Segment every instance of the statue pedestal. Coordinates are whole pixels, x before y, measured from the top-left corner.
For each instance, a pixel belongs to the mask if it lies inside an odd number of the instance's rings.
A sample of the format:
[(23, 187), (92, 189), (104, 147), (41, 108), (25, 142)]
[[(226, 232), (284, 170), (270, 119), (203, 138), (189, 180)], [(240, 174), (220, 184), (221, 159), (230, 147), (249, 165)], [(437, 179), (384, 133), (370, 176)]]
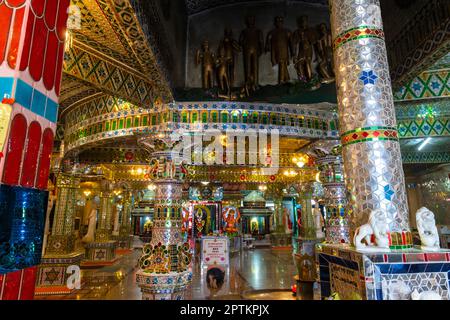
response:
[(388, 252), (361, 252), (348, 245), (317, 244), (316, 249), (316, 261), (319, 271), (321, 298), (326, 299), (334, 293), (338, 293), (341, 300), (359, 299), (366, 300), (410, 300), (412, 291), (416, 290), (420, 293), (428, 291), (433, 291), (441, 295), (443, 300), (450, 300), (450, 250), (441, 250), (437, 252), (425, 251), (418, 247), (402, 250), (392, 250)]
[(156, 273), (147, 273), (141, 270), (136, 273), (136, 281), (142, 292), (142, 300), (183, 300), (187, 285), (191, 282), (192, 276), (191, 271), (164, 273), (166, 274)]
[(80, 266), (82, 260), (84, 256), (84, 252), (80, 251), (66, 254), (47, 254), (41, 258), (41, 263), (37, 268), (37, 278), (35, 291), (35, 295), (60, 295), (69, 294), (76, 290), (68, 288), (67, 281), (72, 274), (67, 272), (68, 267), (73, 265)]
[(94, 242), (85, 244), (86, 254), (86, 260), (82, 262), (81, 267), (89, 267), (106, 266), (114, 264), (117, 260), (116, 255), (117, 241), (107, 241), (103, 242)]

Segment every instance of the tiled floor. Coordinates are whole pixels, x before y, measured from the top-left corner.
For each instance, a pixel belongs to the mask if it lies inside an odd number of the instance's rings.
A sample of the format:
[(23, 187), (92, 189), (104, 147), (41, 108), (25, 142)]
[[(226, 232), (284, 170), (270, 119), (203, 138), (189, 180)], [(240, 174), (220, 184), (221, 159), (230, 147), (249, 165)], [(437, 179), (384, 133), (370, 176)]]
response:
[[(226, 272), (225, 282), (220, 290), (210, 291), (206, 284), (206, 270), (201, 270), (198, 264), (193, 266), (193, 281), (186, 293), (186, 299), (200, 300), (211, 299), (224, 300), (231, 299), (235, 300), (242, 299), (242, 295), (256, 299), (262, 297), (266, 299), (293, 299), (289, 293), (280, 291), (268, 292), (264, 291), (251, 292), (257, 290), (289, 289), (294, 282), (295, 268), (291, 250), (256, 249), (236, 254), (230, 259), (230, 266)], [(91, 300), (141, 300), (140, 290), (135, 283), (136, 264), (141, 250), (136, 250), (131, 253), (123, 256), (112, 266), (95, 269), (82, 269), (82, 288), (71, 295), (42, 297), (36, 297), (36, 299), (68, 299)]]

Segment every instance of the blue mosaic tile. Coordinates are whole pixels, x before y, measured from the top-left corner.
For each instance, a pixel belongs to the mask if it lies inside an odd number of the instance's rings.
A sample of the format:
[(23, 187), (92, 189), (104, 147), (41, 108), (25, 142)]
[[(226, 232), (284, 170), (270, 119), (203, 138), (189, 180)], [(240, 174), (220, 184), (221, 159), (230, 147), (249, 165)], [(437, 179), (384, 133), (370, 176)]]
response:
[(323, 281), (321, 279), (321, 284), (320, 282), (321, 288), (321, 296), (324, 297), (329, 297), (331, 294), (331, 289), (330, 284), (329, 282)]
[(427, 264), (421, 263), (413, 263), (415, 264), (411, 264), (410, 267), (409, 272), (412, 273), (420, 273), (425, 272), (425, 271)]
[(327, 267), (320, 267), (320, 277), (321, 281), (330, 281), (330, 279), (329, 268)]
[(0, 185), (0, 274), (8, 273), (36, 265), (40, 263), (46, 209), (47, 209), (48, 192), (34, 189), (30, 189), (5, 185)]
[(379, 300), (383, 300), (383, 298), (382, 289), (376, 289), (376, 299)]
[(0, 77), (0, 97), (2, 97), (2, 99), (5, 95), (10, 96), (12, 95), (12, 90), (14, 82), (14, 80), (13, 78), (5, 77)]
[(440, 272), (443, 267), (443, 263), (428, 263), (426, 267), (425, 272)]
[(20, 104), (22, 106), (28, 109), (30, 109), (33, 93), (33, 88), (18, 78), (16, 91), (15, 96), (15, 98), (16, 102)]

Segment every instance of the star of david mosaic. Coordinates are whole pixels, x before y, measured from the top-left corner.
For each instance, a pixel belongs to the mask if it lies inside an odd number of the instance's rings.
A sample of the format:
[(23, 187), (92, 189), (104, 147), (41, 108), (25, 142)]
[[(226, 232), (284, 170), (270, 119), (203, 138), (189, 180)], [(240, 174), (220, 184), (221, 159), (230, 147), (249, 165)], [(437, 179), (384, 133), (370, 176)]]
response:
[(45, 282), (52, 284), (56, 281), (58, 280), (59, 276), (59, 272), (54, 268), (53, 268), (49, 271), (45, 272)]
[(103, 250), (100, 250), (96, 252), (95, 257), (97, 260), (101, 260), (105, 259), (105, 254), (107, 253)]

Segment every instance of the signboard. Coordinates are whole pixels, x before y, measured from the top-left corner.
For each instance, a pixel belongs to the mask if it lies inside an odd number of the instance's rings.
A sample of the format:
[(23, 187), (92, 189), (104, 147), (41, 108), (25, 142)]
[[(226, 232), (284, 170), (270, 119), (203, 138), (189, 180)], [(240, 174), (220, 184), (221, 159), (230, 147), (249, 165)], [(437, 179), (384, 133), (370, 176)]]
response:
[(207, 265), (229, 265), (229, 245), (228, 241), (229, 241), (228, 237), (202, 237), (202, 264)]
[(363, 289), (361, 285), (359, 272), (330, 262), (330, 275), (331, 293), (338, 292), (342, 300), (354, 300), (357, 298), (362, 299), (363, 295)]

